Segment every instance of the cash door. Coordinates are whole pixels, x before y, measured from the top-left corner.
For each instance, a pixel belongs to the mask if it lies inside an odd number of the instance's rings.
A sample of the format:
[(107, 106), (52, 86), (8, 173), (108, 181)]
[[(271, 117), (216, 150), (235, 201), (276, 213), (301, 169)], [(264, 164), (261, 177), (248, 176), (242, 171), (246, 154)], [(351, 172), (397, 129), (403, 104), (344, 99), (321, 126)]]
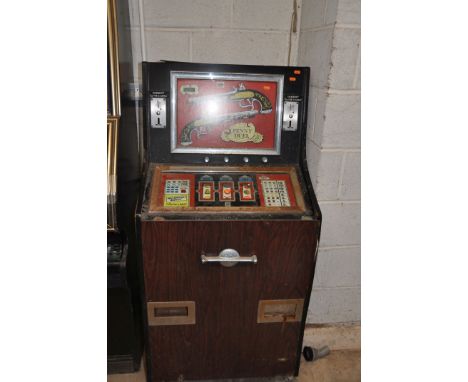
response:
[[(317, 241), (318, 221), (285, 220), (261, 221), (162, 221), (142, 222), (143, 248), (143, 263), (146, 291), (150, 363), (153, 380), (200, 379), (286, 375), (294, 374), (300, 357), (301, 323), (312, 281), (315, 248)], [(202, 256), (209, 258), (216, 256), (224, 249), (234, 249), (243, 257), (252, 259), (255, 255), (257, 262), (238, 263), (231, 267), (212, 262), (202, 262)]]

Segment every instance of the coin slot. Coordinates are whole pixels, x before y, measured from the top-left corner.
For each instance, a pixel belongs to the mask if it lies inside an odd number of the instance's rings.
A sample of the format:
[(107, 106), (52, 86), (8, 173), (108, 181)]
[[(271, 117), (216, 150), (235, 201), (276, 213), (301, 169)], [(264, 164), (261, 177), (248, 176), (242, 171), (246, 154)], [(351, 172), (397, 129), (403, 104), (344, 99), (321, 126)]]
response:
[(151, 123), (151, 128), (166, 128), (166, 98), (162, 97), (158, 97), (151, 95), (150, 103)]

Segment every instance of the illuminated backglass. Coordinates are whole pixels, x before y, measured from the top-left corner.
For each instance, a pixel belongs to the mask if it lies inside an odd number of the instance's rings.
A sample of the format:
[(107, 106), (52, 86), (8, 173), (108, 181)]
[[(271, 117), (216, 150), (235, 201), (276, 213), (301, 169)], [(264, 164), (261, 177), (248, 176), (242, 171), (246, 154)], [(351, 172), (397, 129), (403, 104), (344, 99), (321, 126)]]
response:
[(171, 72), (171, 153), (190, 153), (276, 155), (280, 155), (283, 87), (283, 75), (198, 73), (192, 72)]

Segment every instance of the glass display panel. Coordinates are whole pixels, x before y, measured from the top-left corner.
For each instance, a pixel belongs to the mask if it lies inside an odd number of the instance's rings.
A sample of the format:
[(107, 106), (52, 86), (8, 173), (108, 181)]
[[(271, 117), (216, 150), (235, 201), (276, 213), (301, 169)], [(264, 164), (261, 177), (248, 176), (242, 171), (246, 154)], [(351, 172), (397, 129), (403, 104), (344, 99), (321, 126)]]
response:
[(221, 74), (186, 72), (171, 72), (171, 152), (176, 153), (242, 154), (263, 155), (280, 155), (282, 113), (283, 85), (283, 75), (239, 74)]

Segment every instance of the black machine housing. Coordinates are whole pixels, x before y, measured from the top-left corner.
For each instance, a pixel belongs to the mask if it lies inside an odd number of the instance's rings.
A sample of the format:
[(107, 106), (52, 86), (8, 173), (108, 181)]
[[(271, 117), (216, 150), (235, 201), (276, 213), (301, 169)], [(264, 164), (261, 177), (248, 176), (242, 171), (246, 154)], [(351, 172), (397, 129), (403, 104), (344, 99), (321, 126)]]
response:
[[(165, 61), (156, 63), (142, 62), (143, 76), (143, 86), (145, 97), (143, 104), (144, 126), (144, 146), (146, 153), (146, 158), (144, 180), (145, 184), (138, 211), (143, 207), (142, 202), (148, 197), (151, 175), (150, 163), (198, 165), (210, 167), (215, 166), (262, 166), (291, 165), (297, 167), (301, 183), (304, 187), (306, 203), (310, 209), (311, 218), (321, 220), (321, 212), (309, 177), (306, 154), (306, 135), (307, 127), (310, 67), (300, 67), (241, 65), (196, 63)], [(283, 101), (293, 101), (299, 103), (297, 130), (293, 131), (281, 130), (281, 148), (280, 155), (231, 154), (171, 153), (171, 109), (169, 105), (171, 97), (171, 84), (170, 75), (172, 71), (181, 72), (189, 72), (235, 74), (253, 74), (280, 75), (284, 77), (283, 88)], [(150, 95), (156, 93), (163, 94), (167, 99), (166, 122), (167, 128), (152, 128), (150, 124), (151, 118)], [(277, 117), (282, 121), (282, 114)], [(262, 160), (267, 157), (267, 164)], [(287, 219), (292, 216), (282, 216)], [(248, 164), (244, 161), (248, 157)], [(224, 161), (227, 156), (229, 161)], [(205, 162), (208, 156), (209, 162)], [(259, 214), (258, 218), (264, 217)]]
[[(310, 69), (306, 67), (259, 66), (170, 62), (161, 62), (155, 63), (143, 62), (143, 71), (145, 102), (144, 100), (145, 142), (148, 162), (159, 163), (186, 164), (201, 164), (206, 165), (204, 158), (208, 155), (204, 154), (171, 153), (170, 135), (171, 111), (168, 106), (167, 111), (167, 127), (163, 129), (154, 129), (149, 126), (150, 116), (150, 93), (159, 92), (167, 95), (169, 103), (171, 93), (170, 72), (175, 71), (223, 73), (262, 74), (278, 74), (284, 76), (284, 87), (283, 96), (284, 100), (299, 101), (298, 126), (297, 131), (282, 131), (281, 144), (281, 155), (267, 155), (269, 165), (282, 164), (298, 164), (305, 158), (305, 139), (307, 115), (308, 86)], [(245, 164), (243, 159), (246, 155), (229, 155), (229, 163), (224, 162), (225, 155), (219, 154), (209, 154), (209, 166), (224, 165), (236, 166)], [(262, 155), (249, 155), (249, 165), (263, 165)], [(289, 77), (293, 77), (296, 81), (290, 81)], [(293, 73), (300, 70), (299, 75)]]

